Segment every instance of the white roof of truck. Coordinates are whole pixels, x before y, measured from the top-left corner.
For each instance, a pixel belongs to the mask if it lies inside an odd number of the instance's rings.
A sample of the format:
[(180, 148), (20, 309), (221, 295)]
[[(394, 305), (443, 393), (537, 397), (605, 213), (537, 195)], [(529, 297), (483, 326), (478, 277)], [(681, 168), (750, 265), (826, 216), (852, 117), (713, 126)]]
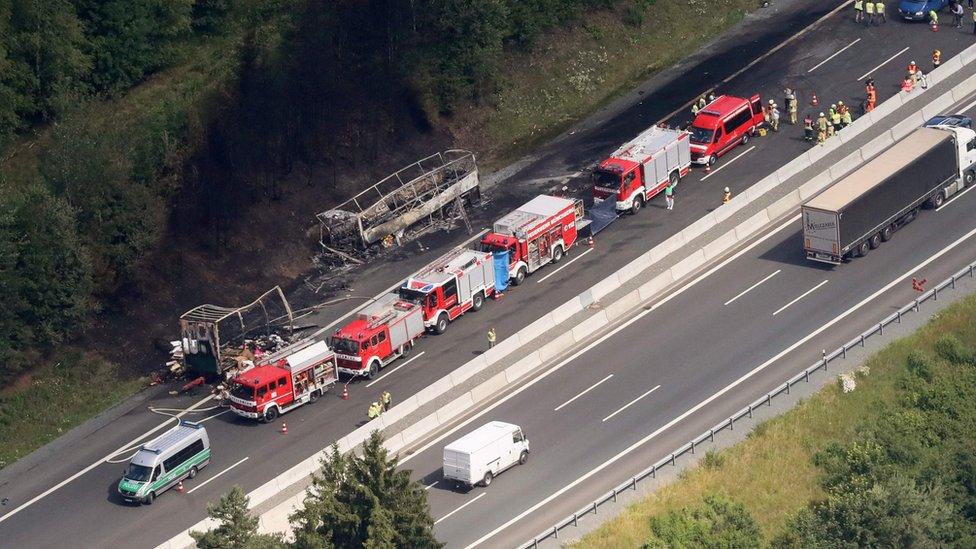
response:
[(952, 138), (953, 133), (937, 129), (923, 127), (917, 129), (901, 140), (858, 168), (824, 191), (807, 202), (804, 206), (829, 211), (836, 211), (875, 187), (891, 174), (903, 169), (922, 152), (927, 151), (944, 141)]
[(302, 370), (304, 368), (320, 362), (332, 353), (325, 341), (319, 341), (295, 353), (288, 356), (286, 360), (293, 372)]
[(671, 143), (678, 140), (683, 132), (679, 130), (652, 126), (616, 150), (610, 157), (641, 163), (645, 158), (658, 152)]
[(388, 293), (369, 305), (363, 308), (357, 315), (358, 319), (366, 321), (368, 323), (380, 323), (384, 321), (392, 323), (402, 317), (408, 315), (418, 307), (415, 304), (401, 300), (397, 293)]
[(500, 218), (495, 224), (496, 232), (513, 231), (549, 218), (574, 205), (574, 201), (568, 199), (546, 195), (541, 195), (534, 198), (524, 205)]
[(424, 291), (430, 291), (435, 286), (442, 284), (455, 276), (455, 272), (460, 271), (470, 263), (483, 259), (491, 254), (468, 249), (456, 249), (439, 258), (406, 280), (404, 286), (410, 289)]
[(445, 447), (445, 451), (450, 451), (469, 454), (474, 452), (499, 439), (505, 435), (510, 434), (520, 427), (516, 425), (499, 421), (492, 421), (465, 435), (459, 439), (449, 444)]

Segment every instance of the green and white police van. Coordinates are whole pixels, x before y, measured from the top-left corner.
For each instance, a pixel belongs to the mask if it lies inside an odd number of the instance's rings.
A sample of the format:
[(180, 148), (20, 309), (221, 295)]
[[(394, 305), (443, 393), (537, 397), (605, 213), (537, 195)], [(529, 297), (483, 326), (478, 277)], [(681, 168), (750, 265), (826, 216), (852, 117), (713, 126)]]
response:
[(197, 423), (181, 421), (179, 425), (161, 435), (152, 441), (143, 445), (131, 459), (128, 468), (118, 485), (118, 492), (125, 501), (150, 504), (161, 494), (186, 478), (194, 478), (199, 470), (209, 464), (211, 457), (211, 450), (207, 433), (204, 427)]

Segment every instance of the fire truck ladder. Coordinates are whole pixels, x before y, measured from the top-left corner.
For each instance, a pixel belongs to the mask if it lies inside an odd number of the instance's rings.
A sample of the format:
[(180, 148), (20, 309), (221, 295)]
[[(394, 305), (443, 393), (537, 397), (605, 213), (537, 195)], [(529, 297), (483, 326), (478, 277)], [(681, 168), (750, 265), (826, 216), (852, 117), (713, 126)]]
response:
[(369, 329), (374, 329), (379, 326), (383, 324), (396, 318), (397, 314), (393, 309), (387, 309), (386, 311), (378, 315), (372, 317), (367, 323)]

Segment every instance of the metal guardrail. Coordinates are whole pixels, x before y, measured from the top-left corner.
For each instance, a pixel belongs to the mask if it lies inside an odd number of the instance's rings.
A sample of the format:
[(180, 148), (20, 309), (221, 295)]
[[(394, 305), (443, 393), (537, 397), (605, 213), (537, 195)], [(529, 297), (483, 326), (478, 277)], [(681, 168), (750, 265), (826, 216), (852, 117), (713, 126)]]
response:
[(619, 494), (627, 490), (636, 490), (637, 483), (649, 478), (655, 478), (658, 471), (667, 466), (675, 466), (677, 459), (689, 453), (695, 454), (697, 446), (707, 441), (712, 443), (715, 434), (726, 429), (734, 430), (735, 422), (747, 417), (752, 418), (754, 411), (763, 406), (770, 406), (773, 398), (783, 394), (789, 395), (791, 387), (801, 382), (810, 382), (810, 375), (822, 369), (826, 372), (831, 361), (847, 358), (847, 351), (857, 347), (864, 347), (866, 340), (875, 335), (883, 335), (885, 327), (893, 323), (900, 323), (903, 315), (919, 311), (919, 305), (929, 300), (938, 301), (939, 292), (948, 288), (954, 289), (957, 280), (964, 277), (974, 278), (975, 261), (931, 289), (922, 293), (915, 299), (845, 344), (829, 353), (824, 352), (822, 358), (776, 388), (713, 427), (694, 438), (649, 467), (613, 489), (583, 508), (558, 522), (552, 527), (540, 533), (530, 541), (522, 545), (520, 549), (537, 547), (538, 543), (551, 537), (558, 539), (559, 531), (569, 526), (577, 526), (580, 518), (591, 513), (596, 514), (600, 506), (612, 501), (616, 501)]

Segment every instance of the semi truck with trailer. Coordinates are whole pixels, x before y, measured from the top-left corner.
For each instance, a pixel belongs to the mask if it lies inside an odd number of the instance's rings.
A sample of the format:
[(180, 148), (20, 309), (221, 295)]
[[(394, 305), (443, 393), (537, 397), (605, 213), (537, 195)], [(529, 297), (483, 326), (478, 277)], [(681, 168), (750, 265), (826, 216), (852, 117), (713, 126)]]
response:
[(576, 241), (581, 228), (590, 222), (584, 219), (583, 202), (554, 196), (540, 195), (496, 221), (491, 231), (485, 234), (481, 241), (482, 249), (487, 252), (506, 252), (508, 259), (508, 275), (515, 285), (521, 284), (527, 275), (550, 263), (558, 263)]
[(422, 309), (420, 305), (400, 299), (398, 295), (391, 293), (382, 297), (359, 312), (354, 320), (337, 330), (330, 340), (330, 346), (336, 353), (339, 373), (373, 378), (379, 370), (398, 358), (405, 356), (409, 353), (417, 339), (424, 335), (425, 329)]
[(439, 334), (444, 333), (451, 322), (469, 310), (478, 311), (483, 306), (485, 299), (495, 294), (495, 271), (492, 253), (460, 248), (447, 253), (408, 278), (398, 290), (398, 295), (401, 300), (417, 304), (422, 308), (425, 327)]
[(595, 169), (592, 174), (594, 199), (609, 208), (611, 203), (615, 211), (628, 211), (635, 215), (646, 202), (663, 190), (669, 183), (676, 184), (690, 171), (691, 155), (688, 133), (674, 129), (653, 126), (616, 150)]
[(971, 184), (976, 178), (976, 131), (961, 127), (916, 128), (915, 130), (801, 206), (803, 245), (807, 259), (834, 264), (865, 255), (891, 238), (896, 230), (916, 217), (923, 206), (938, 208), (949, 197)]

